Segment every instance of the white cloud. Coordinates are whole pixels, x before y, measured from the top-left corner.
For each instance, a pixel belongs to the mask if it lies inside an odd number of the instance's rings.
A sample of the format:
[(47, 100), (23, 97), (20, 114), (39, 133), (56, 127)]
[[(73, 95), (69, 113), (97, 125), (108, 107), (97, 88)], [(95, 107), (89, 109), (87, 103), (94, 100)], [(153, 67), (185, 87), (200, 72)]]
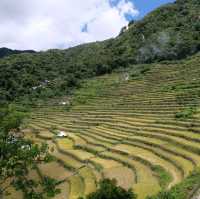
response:
[[(108, 38), (117, 36), (122, 26), (126, 25), (128, 22), (125, 15), (129, 15), (134, 16), (138, 15), (138, 11), (130, 0), (118, 0), (118, 3), (114, 6), (110, 4), (110, 0), (32, 0), (0, 0), (0, 46), (3, 46), (16, 49), (28, 49), (43, 50), (51, 48), (58, 48), (63, 47), (65, 48), (82, 43), (106, 39)], [(83, 26), (87, 27), (87, 31), (82, 31)]]

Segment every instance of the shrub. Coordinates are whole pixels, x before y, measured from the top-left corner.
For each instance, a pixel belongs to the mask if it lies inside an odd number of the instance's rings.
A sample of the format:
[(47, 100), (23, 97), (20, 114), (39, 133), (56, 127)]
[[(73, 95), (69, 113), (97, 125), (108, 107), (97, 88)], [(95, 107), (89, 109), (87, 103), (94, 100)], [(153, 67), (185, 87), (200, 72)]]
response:
[[(135, 199), (137, 198), (136, 193), (135, 195), (131, 189), (127, 191), (121, 187), (119, 186), (117, 186), (116, 180), (105, 179), (101, 181), (100, 180), (99, 187), (96, 192), (94, 192), (86, 196), (86, 199)], [(80, 198), (78, 199), (82, 199), (84, 198)]]
[(41, 199), (54, 197), (56, 194), (60, 193), (60, 189), (55, 188), (59, 182), (55, 179), (46, 176), (42, 176), (38, 179), (28, 175), (32, 172), (37, 172), (39, 164), (47, 163), (53, 160), (53, 157), (49, 154), (49, 150), (47, 144), (35, 145), (32, 141), (24, 139), (23, 135), (20, 131), (20, 126), (25, 116), (23, 107), (21, 113), (20, 108), (12, 105), (0, 109), (0, 150), (1, 154), (0, 165), (0, 198), (4, 197), (5, 195), (9, 194), (9, 189), (12, 187), (19, 191), (23, 191), (23, 198), (28, 199), (39, 198)]
[(155, 165), (153, 169), (156, 174), (158, 175), (159, 179), (160, 186), (163, 188), (167, 187), (167, 186), (170, 182), (172, 180), (172, 176), (164, 169), (160, 166), (159, 165)]
[(175, 116), (175, 118), (180, 119), (185, 119), (190, 118), (195, 114), (196, 110), (196, 109), (192, 107), (188, 107), (190, 108), (187, 108), (181, 111), (176, 113)]
[(167, 191), (161, 191), (161, 192), (154, 196), (148, 197), (145, 199), (186, 199), (191, 198), (191, 195), (193, 195), (195, 189), (199, 187), (200, 187), (200, 170), (198, 169), (196, 169), (184, 180), (179, 184), (171, 188), (171, 190)]

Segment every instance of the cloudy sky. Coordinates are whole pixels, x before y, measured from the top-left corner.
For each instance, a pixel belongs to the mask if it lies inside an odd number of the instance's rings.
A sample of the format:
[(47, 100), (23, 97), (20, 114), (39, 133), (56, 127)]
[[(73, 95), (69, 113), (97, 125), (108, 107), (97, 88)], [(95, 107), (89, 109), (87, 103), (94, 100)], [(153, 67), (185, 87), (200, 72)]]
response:
[(174, 1), (172, 0), (0, 0), (0, 47), (6, 47), (14, 49), (25, 49), (44, 50), (52, 48), (65, 48), (87, 42), (103, 40), (108, 38), (117, 36), (121, 28), (127, 24), (132, 19), (140, 19), (147, 13), (164, 3)]

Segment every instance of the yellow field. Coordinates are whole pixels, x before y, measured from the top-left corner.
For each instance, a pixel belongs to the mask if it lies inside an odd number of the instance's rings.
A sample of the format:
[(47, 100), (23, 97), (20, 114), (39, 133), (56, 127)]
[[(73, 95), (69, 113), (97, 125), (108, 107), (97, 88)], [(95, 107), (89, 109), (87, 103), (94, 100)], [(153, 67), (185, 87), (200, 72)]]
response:
[(120, 167), (115, 167), (107, 169), (104, 170), (104, 175), (106, 178), (115, 179), (117, 180), (118, 184), (119, 185), (127, 190), (128, 190), (128, 189), (133, 187), (135, 182), (134, 181), (134, 175), (132, 171), (128, 168), (122, 167), (124, 166), (118, 166)]
[[(61, 185), (63, 192), (58, 198), (77, 199), (78, 196), (83, 196), (91, 192), (95, 191), (97, 182), (104, 177), (111, 178), (116, 178), (119, 185), (127, 189), (131, 187), (138, 195), (138, 199), (144, 199), (148, 195), (152, 195), (157, 193), (162, 189), (168, 189), (180, 182), (193, 170), (200, 165), (200, 95), (199, 97), (200, 86), (198, 82), (200, 82), (200, 62), (192, 58), (183, 64), (155, 64), (152, 69), (140, 77), (134, 78), (131, 75), (133, 71), (128, 71), (130, 79), (124, 82), (122, 73), (116, 73), (99, 77), (85, 82), (80, 89), (77, 90), (72, 98), (72, 107), (68, 112), (62, 106), (55, 107), (47, 106), (34, 108), (29, 124), (30, 129), (25, 131), (25, 136), (37, 143), (44, 141), (48, 143), (53, 154), (59, 161), (59, 163), (52, 163), (41, 168), (43, 173), (52, 173), (54, 177), (58, 179), (67, 178), (67, 181)], [(153, 169), (157, 166), (159, 166), (171, 177), (164, 188), (161, 184), (161, 175), (157, 175)], [(48, 130), (54, 125), (56, 131), (62, 130), (67, 133), (67, 137), (58, 138)], [(189, 111), (193, 110), (193, 116)]]

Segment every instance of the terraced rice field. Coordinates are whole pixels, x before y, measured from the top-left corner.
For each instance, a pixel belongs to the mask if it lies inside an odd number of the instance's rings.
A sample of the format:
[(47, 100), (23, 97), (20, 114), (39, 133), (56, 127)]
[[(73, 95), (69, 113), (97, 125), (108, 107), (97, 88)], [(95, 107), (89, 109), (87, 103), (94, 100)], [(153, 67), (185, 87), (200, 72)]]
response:
[[(129, 76), (129, 80), (125, 82), (123, 73), (116, 73), (99, 77), (85, 82), (82, 88), (77, 91), (71, 101), (72, 105), (71, 109), (67, 111), (65, 106), (57, 105), (50, 102), (42, 106), (35, 107), (33, 111), (32, 116), (28, 123), (28, 128), (32, 131), (27, 131), (26, 135), (36, 142), (45, 141), (49, 143), (53, 155), (57, 158), (57, 162), (40, 169), (44, 174), (48, 170), (56, 171), (56, 178), (64, 177), (65, 181), (61, 186), (63, 191), (58, 198), (64, 198), (75, 199), (79, 196), (82, 196), (95, 190), (99, 180), (105, 177), (116, 178), (119, 185), (127, 189), (132, 188), (138, 195), (140, 199), (144, 199), (147, 195), (156, 193), (162, 189), (168, 189), (180, 182), (196, 167), (200, 165), (200, 72), (199, 55), (198, 55), (183, 62), (167, 64), (155, 64), (149, 71), (142, 75), (135, 78), (132, 77), (132, 70), (128, 70)], [(59, 131), (64, 131), (67, 137), (61, 138), (56, 136)], [(190, 115), (184, 114), (190, 110), (196, 110)], [(180, 118), (176, 113), (184, 113)]]

